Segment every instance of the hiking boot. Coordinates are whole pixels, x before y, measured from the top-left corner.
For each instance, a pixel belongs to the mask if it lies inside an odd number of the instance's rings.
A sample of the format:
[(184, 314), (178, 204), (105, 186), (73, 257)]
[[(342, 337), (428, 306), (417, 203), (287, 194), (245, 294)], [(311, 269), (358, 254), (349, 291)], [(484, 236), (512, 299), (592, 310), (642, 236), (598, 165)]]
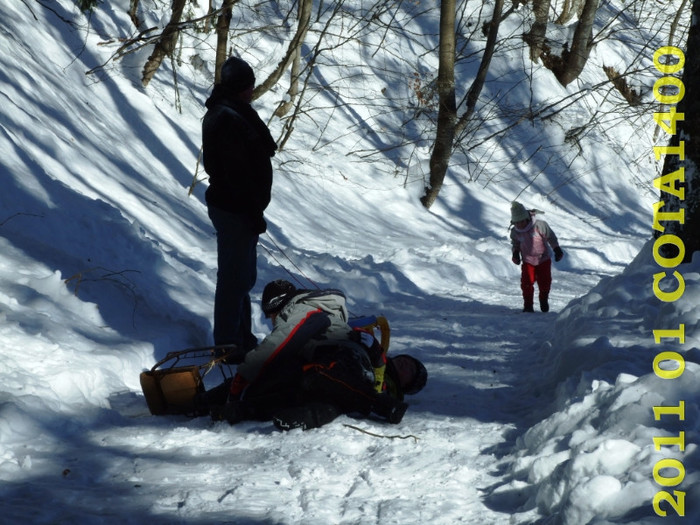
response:
[(192, 401), (193, 411), (193, 416), (198, 417), (208, 415), (210, 414), (211, 403), (210, 403), (206, 392), (196, 393)]
[(527, 313), (533, 313), (534, 311), (533, 305), (531, 304), (526, 304), (523, 309), (522, 312)]
[(272, 421), (276, 428), (283, 431), (286, 431), (298, 428), (306, 430), (320, 427), (331, 422), (338, 417), (342, 413), (339, 408), (332, 404), (320, 402), (313, 402), (305, 405), (283, 409), (273, 416)]
[(545, 312), (545, 313), (549, 311), (549, 306), (548, 299), (546, 298), (540, 298), (540, 308), (541, 312)]
[(210, 415), (212, 407), (222, 407), (227, 401), (232, 378), (228, 378), (221, 384), (209, 390), (204, 390), (195, 394), (192, 402), (193, 406), (194, 414), (196, 417), (206, 415)]
[(406, 403), (395, 399), (387, 394), (378, 394), (372, 408), (372, 412), (382, 417), (386, 418), (389, 423), (396, 424), (400, 423), (407, 410), (408, 406)]
[(227, 421), (231, 424), (234, 424), (244, 420), (248, 419), (248, 413), (243, 405), (239, 400), (227, 402), (223, 405), (216, 405), (210, 406), (210, 414), (213, 421)]

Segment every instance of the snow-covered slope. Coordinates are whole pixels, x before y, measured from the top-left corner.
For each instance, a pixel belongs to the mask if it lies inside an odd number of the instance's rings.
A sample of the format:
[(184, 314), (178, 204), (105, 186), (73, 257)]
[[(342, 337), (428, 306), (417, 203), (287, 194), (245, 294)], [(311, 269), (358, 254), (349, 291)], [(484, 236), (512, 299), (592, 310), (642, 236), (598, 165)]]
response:
[[(431, 377), (425, 390), (411, 398), (407, 417), (396, 427), (345, 416), (317, 431), (280, 433), (266, 423), (223, 424), (201, 419), (149, 416), (140, 388), (138, 374), (170, 351), (209, 343), (215, 272), (215, 242), (203, 201), (204, 181), (187, 196), (198, 163), (200, 118), (212, 80), (211, 56), (185, 46), (176, 90), (167, 64), (147, 88), (140, 87), (139, 72), (148, 48), (89, 76), (84, 73), (106, 62), (121, 39), (133, 33), (123, 0), (101, 4), (89, 21), (67, 0), (52, 2), (11, 2), (0, 21), (0, 180), (0, 498), (7, 523), (495, 523), (657, 523), (651, 500), (661, 490), (685, 490), (686, 521), (698, 520), (698, 286), (698, 261), (680, 268), (687, 285), (682, 300), (664, 304), (654, 297), (650, 282), (657, 270), (650, 245), (653, 163), (651, 118), (630, 118), (610, 91), (605, 99), (586, 89), (602, 80), (601, 63), (651, 65), (652, 33), (632, 25), (632, 14), (618, 19), (618, 37), (601, 41), (580, 81), (565, 90), (540, 66), (519, 74), (527, 49), (506, 45), (493, 65), (483, 100), (494, 101), (482, 111), (495, 115), (472, 140), (491, 134), (515, 108), (542, 107), (568, 93), (576, 102), (545, 122), (526, 122), (456, 158), (437, 204), (428, 212), (420, 205), (430, 144), (423, 134), (416, 149), (362, 159), (358, 152), (378, 150), (395, 138), (401, 117), (375, 114), (366, 102), (384, 90), (405, 97), (412, 74), (388, 75), (388, 56), (413, 54), (422, 79), (434, 74), (436, 56), (422, 52), (435, 44), (436, 8), (418, 17), (396, 17), (413, 34), (426, 34), (412, 49), (395, 33), (385, 35), (383, 53), (358, 53), (356, 48), (329, 54), (315, 81), (328, 83), (338, 95), (357, 97), (339, 110), (332, 106), (302, 120), (276, 159), (273, 201), (267, 213), (269, 232), (261, 237), (256, 302), (266, 281), (283, 276), (305, 285), (345, 289), (353, 315), (386, 314), (392, 326), (391, 352), (411, 352), (426, 362)], [(507, 235), (510, 202), (515, 198), (540, 210), (559, 236), (567, 257), (555, 266), (550, 314), (521, 315), (518, 268), (510, 262)], [(274, 34), (260, 40), (240, 33), (236, 50), (259, 67), (261, 79), (278, 62), (283, 42)], [(660, 351), (682, 352), (686, 367), (678, 379), (660, 379), (651, 369)], [(520, 9), (503, 22), (502, 34), (515, 43), (528, 13)], [(284, 93), (280, 87), (254, 103), (267, 119)], [(675, 329), (685, 324), (685, 344), (666, 338), (656, 345), (653, 329)], [(666, 414), (655, 422), (653, 407), (677, 405), (685, 402), (685, 420)], [(685, 431), (685, 450), (654, 442)], [(253, 323), (260, 338), (269, 330), (256, 304)], [(665, 488), (656, 482), (674, 478), (679, 464), (685, 473), (678, 486)], [(155, 10), (146, 22), (159, 24), (166, 6), (143, 2)], [(603, 123), (582, 134), (571, 133), (589, 120)], [(272, 133), (281, 137), (282, 121), (270, 119)], [(421, 119), (407, 126), (407, 132), (430, 126)], [(601, 19), (615, 11), (616, 4), (604, 4)]]

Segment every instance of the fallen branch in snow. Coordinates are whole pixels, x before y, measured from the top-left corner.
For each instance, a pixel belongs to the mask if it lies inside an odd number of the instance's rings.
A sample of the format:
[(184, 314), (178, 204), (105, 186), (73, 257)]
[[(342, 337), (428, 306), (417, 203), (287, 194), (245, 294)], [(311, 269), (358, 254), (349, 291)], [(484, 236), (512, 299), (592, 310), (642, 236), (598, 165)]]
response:
[(418, 442), (419, 438), (413, 435), (408, 435), (404, 436), (398, 435), (391, 435), (391, 436), (376, 434), (355, 426), (354, 425), (344, 424), (344, 426), (358, 431), (369, 435), (375, 437), (390, 439), (405, 439), (412, 438)]
[(38, 217), (43, 218), (43, 216), (44, 215), (19, 212), (10, 216), (1, 222), (0, 223), (0, 227), (3, 226), (11, 220), (19, 216), (27, 216)]
[[(78, 289), (83, 282), (110, 281), (129, 289), (135, 296), (134, 290), (135, 286), (123, 275), (129, 272), (139, 272), (135, 270), (112, 271), (101, 267), (96, 267), (81, 271), (78, 272), (72, 276), (64, 279), (64, 282), (67, 286), (71, 281), (75, 281), (74, 295), (78, 296)], [(99, 271), (105, 272), (103, 274), (95, 278), (86, 279), (86, 275), (93, 273)], [(118, 278), (124, 278), (122, 280)]]
[[(114, 284), (130, 293), (133, 299), (132, 324), (135, 328), (136, 311), (138, 304), (138, 295), (136, 291), (136, 285), (124, 275), (127, 273), (132, 272), (141, 273), (137, 270), (130, 270), (114, 271), (101, 267), (95, 267), (80, 271), (70, 277), (64, 279), (64, 284), (68, 285), (74, 282), (74, 288), (73, 292), (76, 297), (78, 296), (79, 287), (85, 282), (106, 282)], [(93, 275), (97, 272), (102, 272), (100, 276), (87, 278), (88, 275)]]

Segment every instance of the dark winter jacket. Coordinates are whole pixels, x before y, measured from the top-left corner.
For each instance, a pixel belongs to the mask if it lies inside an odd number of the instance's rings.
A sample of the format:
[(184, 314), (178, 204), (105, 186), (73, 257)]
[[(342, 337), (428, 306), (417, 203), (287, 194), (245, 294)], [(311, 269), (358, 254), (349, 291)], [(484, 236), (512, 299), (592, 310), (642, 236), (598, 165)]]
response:
[(217, 85), (206, 103), (207, 110), (202, 125), (203, 159), (204, 167), (210, 178), (210, 185), (206, 192), (206, 200), (208, 205), (233, 213), (242, 214), (250, 218), (252, 226), (258, 233), (264, 232), (266, 227), (263, 214), (271, 199), (272, 173), (271, 159), (277, 147), (267, 127), (252, 107), (246, 102), (239, 100), (222, 85)]

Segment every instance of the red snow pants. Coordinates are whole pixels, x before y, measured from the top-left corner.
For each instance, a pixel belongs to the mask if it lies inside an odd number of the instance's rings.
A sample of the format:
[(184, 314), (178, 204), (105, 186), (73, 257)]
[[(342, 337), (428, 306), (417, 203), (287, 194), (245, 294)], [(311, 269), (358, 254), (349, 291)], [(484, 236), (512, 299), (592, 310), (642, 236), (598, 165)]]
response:
[(552, 280), (551, 273), (551, 258), (537, 265), (533, 265), (522, 261), (521, 287), (525, 306), (532, 306), (534, 301), (534, 285), (536, 281), (538, 286), (540, 299), (547, 299), (549, 295)]

